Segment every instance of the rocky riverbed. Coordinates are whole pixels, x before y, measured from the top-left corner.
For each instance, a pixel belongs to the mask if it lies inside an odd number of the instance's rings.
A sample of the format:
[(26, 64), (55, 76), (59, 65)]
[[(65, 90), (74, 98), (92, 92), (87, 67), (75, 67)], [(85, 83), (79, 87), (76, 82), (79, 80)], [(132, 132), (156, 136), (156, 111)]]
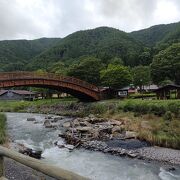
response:
[[(167, 163), (160, 163), (166, 159), (169, 162), (173, 161), (179, 157), (179, 151), (169, 150), (171, 149), (165, 149), (161, 152), (161, 148), (158, 150), (146, 143), (138, 140), (136, 136), (132, 137), (126, 137), (130, 134), (133, 135), (133, 132), (126, 132), (124, 127), (126, 122), (106, 119), (97, 118), (92, 115), (85, 118), (77, 118), (63, 117), (52, 115), (35, 114), (27, 113), (6, 113), (7, 117), (7, 132), (11, 140), (10, 147), (19, 151), (20, 149), (25, 150), (25, 154), (32, 156), (39, 154), (42, 150), (42, 157), (41, 161), (72, 171), (76, 173), (94, 180), (103, 180), (116, 179), (121, 180), (128, 179), (132, 180), (139, 179), (149, 179), (156, 180), (160, 179), (165, 180), (172, 180), (180, 178), (180, 166), (178, 165)], [(66, 141), (66, 134), (70, 134), (73, 126), (73, 133), (76, 128), (89, 127), (89, 125), (98, 131), (100, 131), (99, 137), (88, 135), (88, 140), (85, 135), (85, 134), (90, 132), (82, 132), (78, 130), (76, 134), (77, 141), (72, 141), (75, 139), (69, 138), (71, 144), (68, 143), (68, 138)], [(123, 128), (122, 131), (113, 135), (111, 130), (103, 130), (103, 134), (102, 132), (104, 122), (107, 126), (107, 122), (113, 127), (118, 126), (117, 123)], [(72, 125), (79, 120), (79, 123), (88, 120), (89, 122), (88, 126), (83, 125), (81, 124), (76, 126)], [(159, 160), (159, 162), (146, 160), (151, 155), (151, 159), (164, 158)], [(163, 155), (171, 153), (171, 157), (168, 159)], [(11, 175), (12, 166), (6, 166), (10, 167), (8, 171)], [(101, 126), (98, 125), (99, 121), (101, 121)], [(35, 152), (37, 154), (31, 154)], [(138, 158), (142, 159), (144, 160), (139, 160)], [(10, 163), (10, 165), (15, 165)], [(13, 177), (17, 174), (15, 173)]]
[(46, 116), (44, 120), (39, 121), (34, 118), (28, 118), (27, 121), (32, 121), (32, 123), (37, 124), (41, 123), (46, 128), (56, 129), (61, 128), (61, 132), (58, 136), (65, 139), (65, 143), (60, 142), (56, 141), (54, 144), (60, 148), (66, 148), (72, 151), (73, 149), (81, 147), (89, 150), (96, 151), (100, 151), (104, 153), (109, 153), (114, 155), (123, 156), (127, 156), (133, 158), (155, 160), (180, 165), (180, 151), (167, 148), (155, 147), (151, 146), (148, 142), (137, 140), (137, 133), (132, 131), (125, 131), (125, 121), (120, 121), (112, 119), (98, 118), (93, 115), (83, 118), (78, 118), (70, 119), (64, 122), (62, 117), (58, 117), (49, 115), (50, 116)]

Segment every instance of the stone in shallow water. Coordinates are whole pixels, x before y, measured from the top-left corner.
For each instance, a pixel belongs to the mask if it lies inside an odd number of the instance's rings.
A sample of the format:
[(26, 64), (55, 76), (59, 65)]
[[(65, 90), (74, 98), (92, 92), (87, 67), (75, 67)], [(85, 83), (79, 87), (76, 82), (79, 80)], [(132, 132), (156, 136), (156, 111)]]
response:
[(52, 128), (52, 125), (49, 120), (45, 120), (44, 125), (46, 128)]
[(27, 121), (36, 121), (36, 119), (34, 118), (27, 118)]
[(25, 149), (20, 149), (19, 152), (25, 155), (27, 155), (34, 158), (38, 159), (42, 159), (41, 158), (42, 151), (40, 150), (34, 150), (30, 148), (23, 148)]

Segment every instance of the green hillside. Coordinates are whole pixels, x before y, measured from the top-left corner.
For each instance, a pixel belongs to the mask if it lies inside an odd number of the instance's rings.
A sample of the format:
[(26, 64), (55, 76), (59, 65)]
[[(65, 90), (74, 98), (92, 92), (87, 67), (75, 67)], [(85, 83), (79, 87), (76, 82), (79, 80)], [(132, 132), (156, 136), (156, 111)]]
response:
[(58, 38), (40, 38), (42, 39), (30, 40), (10, 40), (0, 41), (0, 70), (3, 71), (19, 70), (24, 69), (24, 67), (25, 63), (29, 62), (31, 58), (35, 57), (36, 56), (42, 52), (56, 44), (60, 39)]
[(125, 65), (133, 66), (138, 64), (138, 56), (143, 49), (140, 43), (131, 37), (126, 33), (113, 28), (104, 27), (100, 27), (95, 29), (83, 31), (79, 31), (72, 34), (64, 38), (54, 47), (34, 58), (32, 62), (28, 65), (29, 69), (33, 69), (42, 68), (46, 69), (55, 62), (60, 61), (71, 64), (76, 61), (82, 56), (94, 56), (100, 59), (105, 63), (111, 59), (115, 57), (120, 57), (123, 61)]
[(179, 84), (179, 77), (180, 67), (179, 62), (180, 40), (180, 22), (171, 24), (154, 26), (146, 29), (130, 33), (128, 33), (109, 27), (101, 27), (93, 29), (75, 32), (61, 39), (59, 38), (45, 38), (34, 40), (24, 40), (0, 41), (0, 71), (35, 71), (42, 72), (46, 71), (58, 74), (72, 76), (86, 81), (96, 85), (101, 85), (110, 87), (121, 88), (131, 83), (135, 84), (140, 87), (143, 85), (147, 85), (153, 82), (159, 85), (163, 84), (174, 83)]
[(130, 36), (134, 38), (145, 45), (151, 47), (155, 46), (156, 44), (157, 43), (164, 40), (165, 39), (169, 37), (173, 34), (180, 30), (180, 22), (176, 23), (168, 24), (165, 25), (165, 24), (153, 26), (149, 28), (137, 31), (132, 32), (131, 31)]

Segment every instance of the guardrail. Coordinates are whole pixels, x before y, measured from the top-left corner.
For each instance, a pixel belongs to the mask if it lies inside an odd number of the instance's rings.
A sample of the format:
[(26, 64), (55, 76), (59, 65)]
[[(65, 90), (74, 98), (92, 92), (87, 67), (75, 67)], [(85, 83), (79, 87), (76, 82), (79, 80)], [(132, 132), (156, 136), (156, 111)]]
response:
[(3, 161), (4, 157), (6, 157), (14, 160), (24, 165), (33, 169), (46, 175), (54, 178), (60, 180), (87, 180), (87, 178), (81, 176), (74, 173), (60, 168), (55, 166), (49, 165), (39, 160), (37, 160), (19, 153), (4, 147), (1, 147), (0, 145), (0, 180), (2, 176), (3, 178), (4, 176), (4, 165)]
[(0, 75), (0, 80), (4, 80), (19, 79), (39, 79), (37, 78), (45, 79), (49, 79), (62, 81), (76, 84), (80, 86), (82, 86), (95, 91), (99, 91), (99, 88), (96, 86), (85, 81), (72, 77), (59, 75), (51, 73), (41, 72), (30, 72), (22, 71), (18, 71), (16, 72), (1, 72)]

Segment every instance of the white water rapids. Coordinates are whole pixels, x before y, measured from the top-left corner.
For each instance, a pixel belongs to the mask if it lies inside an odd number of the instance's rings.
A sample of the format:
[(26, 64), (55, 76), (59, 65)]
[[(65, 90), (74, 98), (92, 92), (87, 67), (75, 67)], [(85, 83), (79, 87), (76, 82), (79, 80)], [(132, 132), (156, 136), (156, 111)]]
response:
[[(166, 171), (164, 167), (159, 163), (151, 162), (150, 164), (146, 161), (134, 159), (124, 158), (106, 154), (99, 152), (93, 152), (82, 149), (78, 150), (74, 150), (70, 153), (68, 149), (60, 149), (54, 145), (54, 142), (58, 140), (62, 144), (64, 139), (58, 138), (58, 134), (62, 131), (60, 129), (58, 130), (48, 129), (44, 128), (43, 124), (35, 124), (32, 122), (27, 121), (27, 118), (32, 117), (36, 118), (38, 121), (42, 121), (46, 115), (23, 113), (7, 113), (7, 123), (8, 133), (11, 139), (16, 143), (21, 143), (28, 147), (44, 150), (42, 155), (44, 158), (42, 161), (49, 163), (74, 172), (94, 180), (180, 180), (180, 167), (176, 167), (176, 171), (170, 172)], [(65, 116), (63, 120), (68, 120)]]

